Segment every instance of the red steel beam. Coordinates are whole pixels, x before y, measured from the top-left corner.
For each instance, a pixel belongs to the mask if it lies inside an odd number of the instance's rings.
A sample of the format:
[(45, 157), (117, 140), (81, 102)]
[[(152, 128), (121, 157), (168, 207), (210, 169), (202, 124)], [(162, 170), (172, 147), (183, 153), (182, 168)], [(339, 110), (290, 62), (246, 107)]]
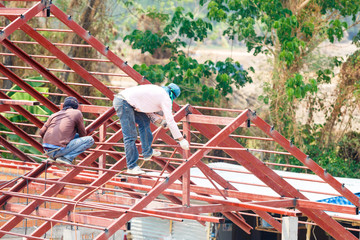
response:
[(40, 74), (51, 82), (65, 93), (70, 96), (74, 96), (78, 99), (80, 103), (91, 104), (88, 100), (84, 99), (82, 95), (81, 95), (71, 88), (65, 84), (58, 78), (48, 70), (45, 68), (40, 64), (33, 59), (26, 53), (18, 47), (16, 46), (8, 40), (4, 39), (2, 43), (5, 47), (11, 51), (17, 56), (25, 62), (27, 63), (35, 70)]
[[(11, 105), (12, 108), (15, 109), (15, 110), (33, 123), (39, 128), (41, 128), (43, 126), (43, 122), (41, 121), (37, 118), (31, 113), (22, 107), (20, 106), (15, 105)], [(0, 90), (0, 97), (4, 99), (12, 100), (11, 98), (2, 92)]]
[(60, 110), (57, 106), (41, 94), (28, 84), (24, 82), (24, 81), (11, 71), (7, 69), (4, 65), (0, 63), (0, 72), (7, 77), (13, 82), (23, 89), (40, 102), (45, 106), (51, 110), (52, 112), (56, 112)]
[(2, 30), (0, 32), (0, 42), (7, 38), (8, 36), (24, 24), (33, 17), (35, 16), (46, 7), (45, 6), (42, 2), (40, 2), (38, 3), (29, 9), (20, 16), (16, 18), (13, 22), (8, 25)]
[[(94, 225), (104, 227), (104, 228), (110, 224), (112, 220), (103, 217), (99, 217), (92, 215), (87, 215), (79, 213), (78, 213), (74, 215), (73, 213), (69, 213), (69, 216), (66, 216), (70, 219), (72, 219), (79, 223)], [(57, 210), (46, 208), (41, 208), (39, 207), (36, 212), (36, 216), (44, 217), (46, 218), (50, 218)], [(15, 212), (20, 212), (25, 206), (20, 204), (8, 203), (5, 206), (5, 210)], [(127, 230), (124, 227), (123, 230)], [(28, 215), (31, 216), (33, 215)]]
[(21, 160), (24, 161), (33, 162), (37, 162), (35, 161), (27, 156), (27, 155), (15, 147), (11, 144), (4, 138), (0, 135), (0, 144), (5, 147), (5, 148), (9, 150), (17, 157)]
[[(68, 16), (53, 4), (51, 8), (51, 13), (72, 30), (77, 34), (85, 41), (96, 49), (100, 53), (106, 57), (117, 66), (124, 72), (138, 83), (141, 84), (149, 84), (151, 83), (147, 80), (125, 62), (122, 60), (107, 47), (105, 46), (87, 31), (78, 24), (72, 20), (71, 16)], [(112, 99), (114, 98), (109, 98)]]
[[(114, 92), (112, 91), (106, 86), (77, 63), (60, 50), (44, 37), (27, 24), (21, 26), (21, 31), (23, 31), (44, 47), (46, 49), (57, 57), (61, 61), (72, 69), (84, 79), (85, 79), (111, 100), (113, 99)], [(56, 6), (52, 4), (50, 10)], [(4, 5), (0, 3), (0, 7), (4, 7)], [(10, 20), (14, 20), (14, 18), (9, 18)]]
[[(194, 165), (201, 160), (202, 156), (206, 154), (210, 150), (203, 149), (199, 150), (190, 157), (188, 161), (184, 163), (180, 166), (173, 172), (169, 176), (166, 180), (159, 184), (150, 191), (147, 196), (143, 198), (136, 204), (130, 209), (139, 211), (145, 207), (170, 185), (180, 177), (185, 171), (189, 169)], [(247, 110), (245, 112), (239, 115), (232, 123), (228, 125), (217, 134), (210, 140), (208, 141), (207, 146), (217, 146), (227, 135), (231, 133), (241, 124), (247, 119)], [(108, 231), (102, 233), (96, 237), (96, 240), (106, 240), (116, 232), (118, 228), (124, 224), (131, 219), (131, 216), (125, 214), (116, 220), (115, 220), (113, 224), (108, 227)]]
[[(90, 184), (95, 187), (100, 186), (108, 182), (116, 174), (113, 172), (106, 172)], [(45, 222), (34, 231), (31, 235), (34, 236), (41, 236), (47, 232), (52, 226), (47, 222)], [(82, 161), (79, 165), (88, 165), (98, 157), (100, 157), (102, 153), (100, 152), (95, 152), (89, 156)], [(124, 156), (123, 158), (111, 167), (110, 170), (119, 170), (123, 169), (126, 165), (126, 160)], [(75, 169), (71, 170), (67, 175), (61, 178), (61, 181), (67, 181), (68, 179), (72, 179), (81, 172), (75, 168)], [(54, 215), (53, 218), (60, 219), (66, 215), (70, 208), (65, 206)], [(77, 201), (84, 200), (83, 198), (87, 196), (91, 191), (89, 188), (84, 190), (79, 194), (72, 200)], [(122, 136), (121, 130), (106, 141), (108, 142), (117, 142)], [(175, 119), (180, 116), (185, 112), (185, 108), (179, 112), (175, 115)], [(60, 183), (51, 187), (51, 188), (56, 189), (60, 188), (63, 183)], [(97, 147), (100, 149), (107, 149), (111, 146), (104, 145)], [(45, 191), (48, 192), (50, 193), (50, 190)], [(129, 209), (132, 210), (137, 210), (135, 209)]]
[[(245, 151), (240, 154), (239, 152), (226, 150), (226, 152), (235, 159), (243, 166), (251, 172), (275, 191), (281, 195), (279, 196), (298, 197), (303, 199), (307, 198), (300, 193), (272, 170), (263, 164), (264, 163), (251, 154)], [(326, 231), (330, 234), (339, 238), (346, 235), (349, 239), (353, 239), (354, 236), (343, 228), (340, 224), (335, 221), (322, 211), (318, 210), (303, 209), (303, 208), (299, 210), (307, 215), (319, 225)], [(208, 138), (210, 138), (217, 133), (218, 127), (211, 127), (207, 125), (203, 124), (193, 124), (194, 127), (199, 130), (202, 134)], [(242, 147), (239, 143), (229, 137), (219, 145), (226, 147)]]
[(24, 131), (16, 126), (6, 118), (4, 116), (0, 115), (0, 122), (5, 126), (10, 129), (23, 139), (30, 144), (39, 151), (42, 152), (44, 152), (42, 145), (31, 137)]
[(255, 123), (256, 126), (269, 136), (271, 137), (285, 149), (289, 152), (300, 161), (331, 186), (337, 191), (345, 197), (352, 203), (356, 206), (360, 206), (359, 198), (349, 190), (342, 184), (337, 180), (330, 174), (328, 173), (308, 156), (295, 146), (291, 142), (285, 138), (278, 132), (275, 130), (268, 124), (260, 118), (256, 116), (256, 114), (250, 111), (249, 116), (250, 120)]
[[(14, 16), (18, 17), (27, 11), (29, 9), (21, 8), (0, 8), (0, 16)], [(45, 12), (40, 12), (33, 17), (45, 17), (47, 16)]]

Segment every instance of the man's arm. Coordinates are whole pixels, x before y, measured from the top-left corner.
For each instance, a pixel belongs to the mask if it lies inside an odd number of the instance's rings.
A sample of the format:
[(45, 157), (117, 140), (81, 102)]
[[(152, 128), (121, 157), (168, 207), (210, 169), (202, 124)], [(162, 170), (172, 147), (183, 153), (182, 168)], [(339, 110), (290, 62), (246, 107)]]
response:
[(83, 137), (86, 136), (86, 130), (84, 124), (83, 116), (80, 110), (79, 111), (79, 112), (77, 116), (76, 127), (77, 127), (77, 131), (79, 135), (79, 137)]

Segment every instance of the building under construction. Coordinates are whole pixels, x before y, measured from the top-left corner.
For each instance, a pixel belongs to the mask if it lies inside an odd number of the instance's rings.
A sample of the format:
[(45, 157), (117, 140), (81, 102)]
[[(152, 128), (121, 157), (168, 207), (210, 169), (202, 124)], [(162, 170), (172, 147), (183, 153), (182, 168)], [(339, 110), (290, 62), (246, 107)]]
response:
[[(358, 180), (334, 178), (295, 145), (281, 135), (281, 129), (271, 126), (251, 110), (225, 109), (173, 104), (174, 118), (191, 144), (190, 150), (182, 150), (166, 129), (152, 125), (154, 139), (153, 147), (163, 152), (161, 157), (153, 157), (150, 162), (140, 163), (147, 174), (136, 176), (127, 175), (121, 127), (112, 104), (113, 96), (124, 88), (103, 83), (110, 77), (132, 81), (136, 84), (151, 84), (103, 43), (48, 0), (24, 0), (26, 8), (12, 8), (0, 1), (2, 60), (0, 64), (1, 80), (12, 83), (0, 90), (0, 162), (1, 172), (0, 195), (0, 239), (121, 239), (254, 239), (314, 239), (314, 231), (318, 231), (318, 239), (359, 239), (359, 198), (355, 193), (360, 192), (360, 184)], [(61, 109), (60, 100), (67, 96), (75, 96), (80, 102), (80, 110), (84, 113), (87, 134), (95, 139), (95, 145), (77, 158), (74, 165), (63, 165), (47, 162), (38, 132), (49, 115)], [(68, 56), (69, 48), (84, 48), (97, 53), (97, 58)], [(283, 164), (265, 161), (270, 155), (273, 160), (282, 155), (299, 160), (297, 165)], [(111, 72), (91, 71), (86, 69), (86, 62), (96, 62)], [(86, 44), (63, 43), (64, 35), (79, 36)], [(37, 18), (51, 18), (53, 28), (39, 28)], [(59, 61), (65, 66), (61, 69), (53, 69), (43, 63)], [(64, 76), (70, 75), (82, 78), (82, 82), (66, 82)], [(308, 174), (292, 173), (273, 169), (300, 169)], [(76, 92), (77, 88), (89, 88), (89, 95), (84, 96)], [(41, 48), (48, 54), (40, 55), (36, 51)], [(259, 150), (251, 147), (260, 145), (265, 147)], [(95, 106), (94, 101), (103, 103)], [(204, 115), (209, 112), (215, 115)], [(59, 169), (66, 167), (67, 171)]]

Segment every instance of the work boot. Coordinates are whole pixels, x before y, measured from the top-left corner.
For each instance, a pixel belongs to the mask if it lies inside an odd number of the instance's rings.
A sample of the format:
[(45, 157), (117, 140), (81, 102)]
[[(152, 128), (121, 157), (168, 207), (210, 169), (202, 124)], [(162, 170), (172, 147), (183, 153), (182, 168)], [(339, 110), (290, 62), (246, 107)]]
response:
[(161, 155), (161, 152), (157, 150), (153, 150), (152, 154), (150, 156), (146, 157), (144, 157), (144, 161), (145, 161), (152, 160), (150, 159), (154, 156), (157, 157)]

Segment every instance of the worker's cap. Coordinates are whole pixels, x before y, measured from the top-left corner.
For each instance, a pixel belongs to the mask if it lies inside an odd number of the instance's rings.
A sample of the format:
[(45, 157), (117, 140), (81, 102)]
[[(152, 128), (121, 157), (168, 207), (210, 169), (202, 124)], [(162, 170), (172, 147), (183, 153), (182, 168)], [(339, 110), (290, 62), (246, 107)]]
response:
[(167, 86), (163, 87), (167, 92), (172, 100), (173, 100), (178, 97), (179, 97), (180, 93), (181, 93), (181, 91), (178, 85), (174, 83), (171, 83)]
[(74, 97), (70, 97), (72, 96), (65, 98), (63, 106), (63, 110), (65, 110), (69, 108), (77, 109), (79, 104), (77, 99)]

